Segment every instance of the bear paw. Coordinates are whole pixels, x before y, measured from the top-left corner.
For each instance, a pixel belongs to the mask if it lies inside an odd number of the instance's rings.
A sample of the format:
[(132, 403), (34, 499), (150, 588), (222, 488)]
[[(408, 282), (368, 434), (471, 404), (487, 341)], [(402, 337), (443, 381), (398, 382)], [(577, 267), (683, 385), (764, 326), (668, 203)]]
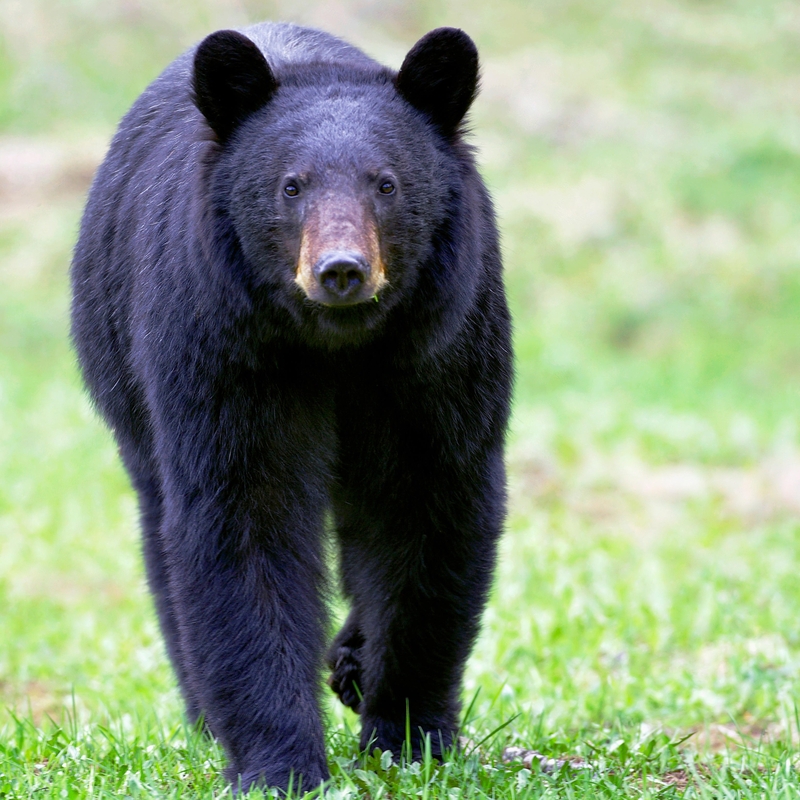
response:
[(361, 680), (361, 666), (356, 649), (345, 646), (336, 647), (335, 658), (331, 663), (332, 671), (327, 683), (339, 697), (342, 703), (358, 713), (360, 709), (361, 695), (359, 684)]
[(327, 654), (327, 662), (332, 671), (327, 683), (339, 697), (342, 703), (359, 713), (361, 702), (362, 668), (360, 655), (364, 640), (363, 636), (356, 626), (351, 624), (346, 624), (334, 641)]

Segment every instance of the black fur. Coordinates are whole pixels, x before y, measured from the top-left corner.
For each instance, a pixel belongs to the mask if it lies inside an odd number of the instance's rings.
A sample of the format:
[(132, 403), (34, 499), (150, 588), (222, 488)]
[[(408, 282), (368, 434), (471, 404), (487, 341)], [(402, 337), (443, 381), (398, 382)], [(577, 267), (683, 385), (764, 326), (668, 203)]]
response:
[[(241, 33), (217, 33), (175, 62), (146, 90), (123, 120), (91, 190), (73, 262), (73, 337), (90, 394), (113, 430), (140, 501), (146, 566), (168, 650), (192, 719), (201, 715), (226, 748), (233, 783), (287, 786), (292, 772), (308, 789), (328, 777), (319, 700), (326, 637), (324, 519), (332, 510), (350, 616), (327, 654), (333, 689), (362, 716), (362, 742), (400, 753), (408, 708), (415, 752), (420, 753), (420, 730), (431, 734), (434, 755), (451, 746), (458, 723), (460, 683), (489, 588), (506, 501), (503, 451), (511, 377), (510, 328), (492, 205), (458, 129), (476, 90), (477, 58), (466, 34), (446, 28), (430, 34), (409, 53), (399, 77), (333, 36), (292, 26), (263, 24)], [(294, 279), (309, 204), (324, 197), (363, 208), (376, 223), (388, 283), (374, 301), (336, 308), (309, 301)], [(396, 185), (392, 196), (376, 195), (373, 184), (389, 174)], [(303, 183), (299, 198), (286, 198), (286, 180)], [(423, 86), (441, 61), (443, 78)]]

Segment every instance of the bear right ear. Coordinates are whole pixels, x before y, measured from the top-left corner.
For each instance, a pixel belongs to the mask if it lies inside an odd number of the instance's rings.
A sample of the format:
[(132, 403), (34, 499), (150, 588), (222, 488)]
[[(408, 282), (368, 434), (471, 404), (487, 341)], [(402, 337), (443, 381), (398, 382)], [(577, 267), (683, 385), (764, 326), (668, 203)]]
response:
[(197, 48), (194, 59), (193, 87), (195, 103), (221, 142), (226, 141), (238, 125), (268, 102), (278, 87), (277, 79), (259, 48), (247, 36), (231, 30), (221, 30), (206, 37)]

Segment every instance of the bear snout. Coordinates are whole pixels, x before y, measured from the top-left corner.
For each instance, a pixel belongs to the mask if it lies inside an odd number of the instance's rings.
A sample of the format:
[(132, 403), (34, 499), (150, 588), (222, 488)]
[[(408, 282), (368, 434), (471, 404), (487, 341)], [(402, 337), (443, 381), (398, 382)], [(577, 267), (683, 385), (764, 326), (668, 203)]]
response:
[(372, 300), (387, 284), (386, 271), (380, 251), (378, 232), (374, 221), (366, 217), (364, 210), (352, 203), (336, 207), (329, 203), (312, 208), (303, 230), (295, 282), (310, 301), (331, 307), (350, 306)]

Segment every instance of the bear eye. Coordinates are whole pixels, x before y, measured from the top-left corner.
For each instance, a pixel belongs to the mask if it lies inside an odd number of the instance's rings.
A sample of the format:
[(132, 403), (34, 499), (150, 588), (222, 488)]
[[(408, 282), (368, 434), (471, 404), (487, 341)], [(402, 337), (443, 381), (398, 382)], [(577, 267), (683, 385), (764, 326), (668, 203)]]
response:
[(382, 194), (387, 195), (393, 194), (395, 191), (395, 186), (392, 182), (387, 180), (382, 183), (379, 188), (379, 192)]
[(296, 184), (292, 183), (288, 183), (284, 188), (284, 194), (289, 197), (296, 197), (299, 193), (299, 188)]

